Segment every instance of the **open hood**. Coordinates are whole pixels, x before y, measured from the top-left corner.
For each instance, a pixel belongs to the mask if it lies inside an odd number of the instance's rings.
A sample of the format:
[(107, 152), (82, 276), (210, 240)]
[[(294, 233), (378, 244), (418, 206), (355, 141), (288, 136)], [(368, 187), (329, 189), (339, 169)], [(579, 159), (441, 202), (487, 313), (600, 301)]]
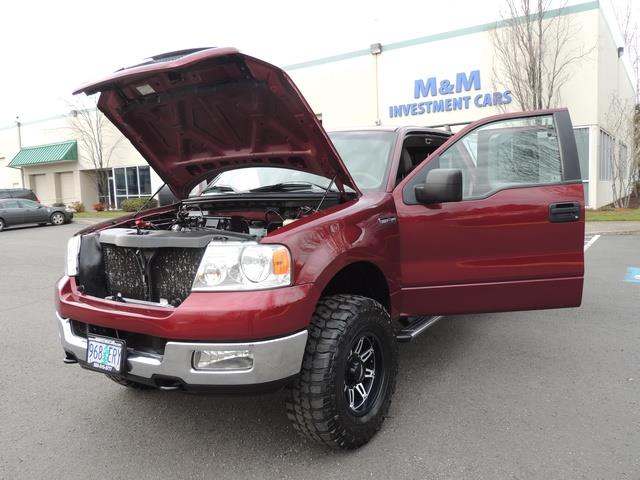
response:
[(89, 95), (100, 92), (98, 107), (132, 143), (178, 198), (184, 198), (197, 183), (214, 177), (222, 171), (244, 167), (269, 166), (294, 169), (335, 179), (336, 186), (343, 192), (345, 185), (359, 191), (336, 150), (308, 104), (287, 74), (279, 68), (230, 48), (213, 48), (175, 52), (151, 58), (148, 62), (118, 71), (105, 79), (82, 86), (74, 94), (83, 92)]

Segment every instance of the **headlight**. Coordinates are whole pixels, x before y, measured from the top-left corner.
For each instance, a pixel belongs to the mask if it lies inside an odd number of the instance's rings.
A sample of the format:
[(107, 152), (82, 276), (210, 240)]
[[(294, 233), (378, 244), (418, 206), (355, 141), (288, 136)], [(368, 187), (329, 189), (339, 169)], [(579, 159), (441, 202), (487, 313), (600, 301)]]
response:
[(242, 242), (227, 242), (225, 243), (210, 243), (207, 248), (199, 266), (192, 287), (192, 291), (216, 291), (257, 290), (291, 285), (291, 261), (290, 254), (287, 248), (281, 245), (261, 244)]
[(66, 276), (74, 276), (78, 274), (78, 259), (80, 250), (81, 240), (81, 235), (72, 236), (68, 241), (66, 255), (65, 270)]

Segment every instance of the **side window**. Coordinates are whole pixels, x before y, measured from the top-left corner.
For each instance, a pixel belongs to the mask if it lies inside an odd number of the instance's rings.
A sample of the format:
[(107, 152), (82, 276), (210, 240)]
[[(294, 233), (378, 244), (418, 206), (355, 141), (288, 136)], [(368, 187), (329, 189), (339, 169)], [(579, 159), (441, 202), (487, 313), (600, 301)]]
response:
[(18, 200), (18, 201), (21, 208), (36, 208), (40, 205), (30, 200), (22, 199)]
[(553, 184), (562, 181), (562, 166), (558, 139), (552, 115), (498, 121), (478, 128), (463, 137), (439, 157), (440, 168), (459, 168), (463, 170), (464, 199), (478, 198), (504, 188), (521, 185)]
[[(539, 185), (559, 183), (563, 180), (562, 162), (559, 142), (553, 115), (539, 116), (501, 120), (481, 126), (469, 132), (460, 138), (436, 158), (432, 159), (407, 186), (406, 192), (425, 180), (429, 170), (436, 168), (455, 168), (463, 170), (463, 200), (469, 199), (482, 198), (502, 189), (522, 185)], [(410, 201), (412, 194), (407, 194), (404, 201)]]
[(18, 208), (18, 202), (15, 200), (6, 200), (2, 202), (0, 202), (0, 208), (5, 209), (14, 208)]

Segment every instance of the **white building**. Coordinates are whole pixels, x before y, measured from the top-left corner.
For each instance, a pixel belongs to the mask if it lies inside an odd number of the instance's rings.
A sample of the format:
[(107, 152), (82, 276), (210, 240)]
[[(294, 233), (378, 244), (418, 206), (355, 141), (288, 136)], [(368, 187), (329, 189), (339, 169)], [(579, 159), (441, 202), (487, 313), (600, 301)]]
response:
[[(491, 35), (497, 24), (492, 23), (381, 45), (285, 67), (316, 112), (321, 114), (325, 128), (377, 125), (460, 125), (487, 116), (518, 109), (509, 86), (496, 80), (493, 73), (495, 60)], [(574, 124), (587, 205), (596, 208), (612, 202), (611, 174), (613, 148), (626, 151), (631, 139), (617, 138), (608, 121), (610, 100), (616, 96), (635, 106), (635, 92), (631, 69), (616, 35), (617, 29), (600, 1), (590, 1), (547, 13), (570, 18), (574, 33), (569, 47), (590, 52), (582, 60), (573, 64), (568, 80), (560, 92), (562, 105), (568, 107)], [(98, 200), (93, 174), (94, 168), (80, 144), (70, 144), (75, 138), (68, 116), (62, 116), (15, 125), (0, 126), (0, 187), (23, 186), (33, 189), (43, 203), (81, 201), (89, 208)], [(110, 191), (107, 200), (112, 206), (119, 206), (122, 199), (150, 194), (162, 182), (126, 140), (116, 146), (110, 165)], [(112, 131), (108, 140), (112, 142), (119, 136)], [(6, 168), (10, 164), (18, 168)]]
[[(43, 204), (82, 202), (88, 210), (99, 201), (97, 185), (95, 178), (95, 166), (73, 127), (71, 114), (1, 127), (0, 128), (0, 188), (23, 187), (32, 189)], [(109, 178), (109, 194), (100, 200), (114, 207), (119, 207), (123, 199), (150, 195), (163, 183), (142, 157), (115, 129), (112, 125), (108, 124), (103, 136), (105, 144), (104, 151), (114, 149), (106, 168)]]
[[(495, 58), (491, 35), (497, 24), (490, 23), (384, 45), (373, 45), (369, 48), (285, 67), (316, 112), (322, 115), (323, 124), (328, 129), (358, 125), (445, 125), (465, 124), (484, 117), (518, 109), (508, 86), (498, 87), (493, 75)], [(603, 2), (591, 1), (547, 13), (551, 15), (570, 16), (570, 23), (575, 32), (567, 49), (590, 52), (583, 59), (572, 66), (568, 81), (560, 91), (561, 104), (569, 109), (575, 129), (587, 205), (596, 208), (612, 202), (611, 169), (613, 145), (625, 151), (631, 139), (612, 139), (616, 136), (608, 122), (610, 100), (616, 95), (633, 107), (635, 100), (634, 81), (631, 68), (616, 37), (617, 29)]]

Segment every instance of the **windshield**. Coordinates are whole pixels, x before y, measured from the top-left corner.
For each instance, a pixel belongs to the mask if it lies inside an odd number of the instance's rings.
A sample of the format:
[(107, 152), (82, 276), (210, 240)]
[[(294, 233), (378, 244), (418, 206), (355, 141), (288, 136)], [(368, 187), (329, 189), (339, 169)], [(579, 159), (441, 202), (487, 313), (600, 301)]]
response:
[[(395, 133), (387, 131), (347, 131), (328, 134), (356, 184), (361, 190), (378, 191), (384, 190), (388, 173), (389, 161)], [(251, 167), (222, 172), (200, 192), (204, 195), (258, 191), (323, 191), (330, 185), (331, 179), (317, 175), (285, 168), (267, 167)], [(331, 190), (336, 191), (336, 187), (332, 185)]]

